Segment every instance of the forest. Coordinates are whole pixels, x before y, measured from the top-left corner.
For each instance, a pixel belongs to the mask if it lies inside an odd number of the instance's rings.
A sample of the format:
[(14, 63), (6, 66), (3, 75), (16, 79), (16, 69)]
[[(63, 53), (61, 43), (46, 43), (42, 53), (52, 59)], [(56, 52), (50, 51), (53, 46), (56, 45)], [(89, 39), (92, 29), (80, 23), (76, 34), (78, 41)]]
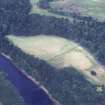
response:
[(100, 94), (96, 92), (96, 87), (86, 81), (83, 76), (79, 73), (73, 68), (64, 68), (63, 70), (59, 70), (59, 71), (55, 68), (51, 66), (44, 61), (37, 58), (35, 58), (24, 53), (18, 48), (17, 48), (10, 42), (5, 38), (6, 35), (10, 35), (27, 36), (25, 37), (42, 34), (49, 35), (54, 35), (66, 38), (70, 40), (72, 40), (78, 43), (85, 48), (96, 57), (97, 60), (105, 66), (105, 22), (99, 22), (96, 20), (90, 17), (83, 17), (75, 15), (71, 16), (72, 18), (73, 16), (73, 23), (66, 19), (59, 19), (52, 17), (41, 16), (37, 14), (35, 14), (29, 15), (30, 8), (29, 1), (27, 0), (13, 0), (15, 1), (10, 3), (11, 0), (0, 0), (0, 53), (4, 53), (9, 56), (13, 59), (13, 63), (19, 68), (23, 68), (27, 73), (37, 80), (40, 81), (40, 84), (45, 86), (53, 96), (54, 98), (59, 100), (64, 105), (104, 105), (105, 92), (102, 93), (104, 94)]

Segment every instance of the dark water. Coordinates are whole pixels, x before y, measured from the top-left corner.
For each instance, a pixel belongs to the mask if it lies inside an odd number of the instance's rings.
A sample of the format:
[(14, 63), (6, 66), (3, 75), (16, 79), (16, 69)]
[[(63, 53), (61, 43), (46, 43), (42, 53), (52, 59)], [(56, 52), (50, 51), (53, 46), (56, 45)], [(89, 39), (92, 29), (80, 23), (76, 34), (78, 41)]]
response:
[(13, 84), (18, 90), (20, 94), (23, 98), (26, 103), (26, 105), (54, 105), (54, 102), (48, 97), (44, 91), (37, 86), (37, 84), (33, 83), (34, 82), (30, 80), (22, 73), (11, 63), (11, 61), (6, 58), (2, 55), (0, 55), (0, 69), (4, 70), (4, 73), (5, 71), (8, 75), (7, 74), (7, 79), (11, 81)]

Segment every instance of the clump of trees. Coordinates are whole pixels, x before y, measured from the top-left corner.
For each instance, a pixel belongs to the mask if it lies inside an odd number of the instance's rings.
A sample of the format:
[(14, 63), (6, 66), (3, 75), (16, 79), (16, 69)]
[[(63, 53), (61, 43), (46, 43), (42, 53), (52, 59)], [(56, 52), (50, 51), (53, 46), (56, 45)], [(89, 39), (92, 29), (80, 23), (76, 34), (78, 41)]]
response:
[[(81, 74), (77, 72), (74, 68), (65, 68), (62, 70), (58, 70), (55, 68), (51, 66), (44, 61), (34, 57), (26, 54), (16, 47), (3, 36), (10, 34), (21, 36), (32, 36), (40, 34), (53, 35), (54, 35), (66, 38), (69, 40), (72, 40), (78, 43), (82, 46), (86, 48), (104, 65), (105, 65), (105, 35), (105, 22), (99, 22), (96, 20), (94, 20), (90, 17), (84, 17), (78, 16), (74, 14), (71, 14), (73, 18), (72, 24), (69, 20), (65, 19), (59, 19), (52, 17), (41, 16), (36, 14), (31, 15), (27, 15), (28, 11), (28, 7), (26, 11), (26, 3), (23, 7), (21, 12), (21, 6), (17, 3), (17, 8), (13, 10), (14, 6), (11, 9), (9, 3), (6, 9), (6, 5), (5, 3), (1, 6), (7, 10), (7, 9), (10, 11), (4, 12), (0, 12), (0, 17), (1, 15), (0, 22), (0, 33), (2, 37), (0, 37), (0, 53), (4, 53), (10, 56), (13, 60), (13, 63), (18, 67), (23, 69), (21, 70), (24, 70), (30, 75), (37, 80), (47, 88), (54, 97), (60, 101), (64, 105), (78, 105), (82, 104), (89, 105), (104, 105), (103, 97), (104, 99), (105, 97), (104, 91), (103, 94), (100, 94), (96, 93), (95, 86), (94, 86), (86, 81)], [(21, 0), (17, 1), (15, 2), (19, 2)], [(97, 101), (97, 100), (101, 100), (102, 101)]]
[(40, 82), (40, 84), (45, 86), (52, 95), (54, 97), (64, 105), (69, 105), (69, 104), (73, 105), (84, 104), (89, 105), (91, 104), (96, 105), (97, 102), (97, 105), (103, 104), (104, 101), (102, 99), (101, 103), (100, 101), (97, 101), (97, 99), (105, 97), (104, 91), (101, 95), (96, 92), (96, 87), (88, 82), (76, 69), (72, 68), (57, 69), (53, 67), (44, 61), (38, 58), (33, 57), (26, 54), (19, 49), (15, 47), (12, 43), (7, 40), (8, 39), (3, 38), (0, 42), (2, 43), (0, 47), (0, 51), (5, 53), (10, 56), (13, 60), (13, 63), (19, 68), (23, 68), (20, 70), (25, 70), (26, 73), (34, 78), (38, 81)]

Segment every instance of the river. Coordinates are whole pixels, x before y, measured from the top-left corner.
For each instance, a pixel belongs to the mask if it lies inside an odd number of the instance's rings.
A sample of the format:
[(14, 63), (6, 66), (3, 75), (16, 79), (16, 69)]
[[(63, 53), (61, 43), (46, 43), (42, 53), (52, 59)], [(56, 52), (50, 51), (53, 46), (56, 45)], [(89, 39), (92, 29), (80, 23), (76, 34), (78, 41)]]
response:
[(13, 65), (10, 60), (5, 57), (2, 55), (0, 55), (0, 69), (1, 69), (7, 74), (6, 78), (11, 81), (11, 82), (17, 89), (20, 94), (23, 98), (25, 103), (27, 104), (25, 105), (54, 105), (54, 103), (43, 89), (39, 88), (39, 86), (38, 86), (36, 82), (36, 84), (24, 74)]

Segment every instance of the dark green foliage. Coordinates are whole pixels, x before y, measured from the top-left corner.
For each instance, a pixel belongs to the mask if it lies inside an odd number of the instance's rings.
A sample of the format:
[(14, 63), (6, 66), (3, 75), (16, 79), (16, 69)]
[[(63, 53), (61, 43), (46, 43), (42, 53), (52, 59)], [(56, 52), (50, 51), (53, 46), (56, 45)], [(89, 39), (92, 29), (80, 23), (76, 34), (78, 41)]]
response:
[(28, 14), (30, 10), (31, 6), (29, 2), (29, 0), (0, 0), (0, 38), (1, 36), (3, 37), (5, 35), (10, 34), (10, 31), (12, 31), (12, 27), (13, 27), (18, 23), (23, 21)]
[[(4, 39), (3, 38), (2, 45), (2, 51), (6, 53), (7, 54), (12, 57), (14, 63), (18, 68), (22, 68), (30, 75), (38, 81), (40, 82), (40, 84), (44, 86), (50, 92), (52, 96), (64, 105), (100, 105), (104, 105), (104, 101), (103, 99), (105, 96), (105, 92), (101, 93), (97, 93), (96, 91), (96, 87), (88, 82), (89, 81), (86, 81), (84, 77), (78, 72), (73, 68), (71, 68), (57, 69), (51, 66), (44, 61), (41, 60), (37, 58), (33, 58), (33, 56), (30, 56), (24, 53), (19, 49), (13, 46), (8, 40)], [(8, 45), (9, 48), (11, 48), (11, 50), (7, 52), (6, 46)], [(96, 100), (101, 98), (101, 102)], [(12, 53), (9, 53), (10, 52)]]
[[(104, 66), (105, 64), (105, 22), (102, 23), (92, 19), (91, 17), (83, 17), (73, 14), (70, 16), (74, 19), (73, 23), (70, 22), (66, 19), (59, 19), (52, 17), (41, 16), (36, 14), (30, 15), (28, 15), (29, 10), (30, 6), (27, 0), (22, 0), (22, 4), (21, 6), (20, 0), (14, 0), (14, 2), (11, 2), (11, 0), (0, 0), (0, 34), (3, 35), (11, 34), (23, 36), (30, 36), (39, 34), (54, 35), (66, 38), (73, 41), (77, 42), (82, 46), (89, 50)], [(67, 68), (60, 70), (58, 70), (53, 67), (52, 67), (45, 62), (37, 58), (33, 58), (33, 56), (30, 56), (24, 53), (19, 49), (17, 48), (12, 44), (5, 38), (0, 37), (0, 53), (4, 53), (9, 56), (13, 59), (13, 63), (19, 68), (21, 68), (38, 81), (47, 88), (52, 95), (64, 105), (105, 105), (105, 91), (102, 93), (97, 93), (96, 90), (95, 86), (94, 86), (86, 81), (83, 76), (79, 73), (73, 68)], [(4, 11), (3, 9), (2, 11), (2, 7), (6, 10)], [(47, 0), (47, 2), (48, 2), (52, 0)], [(26, 1), (28, 3), (23, 3)], [(14, 9), (15, 7), (16, 5), (16, 9)]]

